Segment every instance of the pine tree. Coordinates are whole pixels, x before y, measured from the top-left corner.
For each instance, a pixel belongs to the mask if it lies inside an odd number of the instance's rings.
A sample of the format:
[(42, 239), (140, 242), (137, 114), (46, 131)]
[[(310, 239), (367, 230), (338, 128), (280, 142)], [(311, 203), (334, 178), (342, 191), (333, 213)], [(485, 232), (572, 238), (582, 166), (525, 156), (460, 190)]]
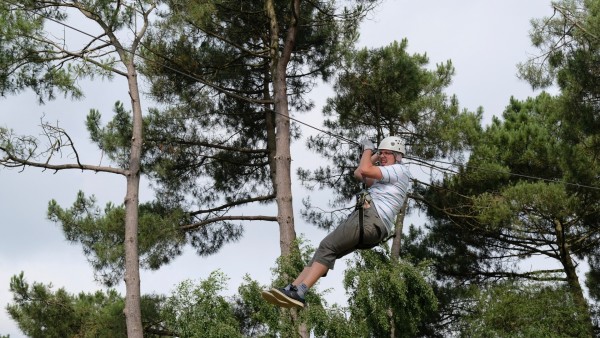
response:
[[(596, 191), (583, 189), (572, 182), (560, 150), (572, 144), (561, 137), (561, 121), (555, 119), (559, 101), (546, 93), (534, 98), (523, 102), (513, 99), (503, 114), (503, 120), (495, 118), (473, 150), (466, 165), (458, 174), (435, 183), (424, 196), (430, 207), (428, 212), (433, 221), (428, 226), (430, 232), (421, 243), (429, 246), (430, 257), (436, 257), (439, 280), (460, 284), (469, 283), (482, 284), (508, 278), (551, 281), (559, 283), (564, 281), (580, 314), (588, 317), (589, 332), (591, 332), (591, 318), (577, 272), (577, 260), (592, 255), (600, 240), (600, 233), (594, 230), (597, 226), (598, 204), (592, 197)], [(543, 268), (523, 271), (519, 264), (532, 257), (543, 257), (554, 262), (555, 268)]]
[[(123, 221), (124, 229), (124, 252), (123, 263), (127, 293), (125, 310), (129, 337), (142, 337), (142, 328), (140, 306), (140, 289), (138, 243), (138, 211), (142, 147), (143, 143), (142, 108), (138, 80), (136, 56), (143, 36), (150, 23), (149, 18), (156, 8), (156, 3), (151, 1), (141, 1), (131, 5), (123, 2), (110, 3), (103, 1), (24, 1), (17, 3), (3, 0), (0, 4), (0, 22), (2, 22), (0, 56), (0, 94), (15, 94), (29, 88), (37, 94), (41, 103), (46, 99), (54, 99), (56, 90), (77, 98), (82, 97), (84, 91), (76, 86), (76, 78), (92, 78), (96, 76), (111, 78), (117, 75), (126, 79), (131, 102), (130, 122), (126, 153), (119, 167), (100, 166), (81, 163), (79, 155), (67, 131), (50, 123), (45, 123), (43, 132), (45, 137), (50, 140), (50, 145), (44, 149), (40, 140), (32, 137), (19, 137), (3, 127), (0, 131), (0, 149), (4, 154), (0, 162), (4, 167), (21, 167), (30, 166), (56, 170), (74, 169), (119, 174), (126, 178), (126, 191)], [(66, 27), (70, 14), (79, 15), (88, 22), (96, 24), (100, 31), (98, 36), (88, 35), (89, 40), (70, 50), (67, 46), (73, 46), (73, 41), (66, 41), (59, 35), (50, 34), (45, 27), (46, 22), (56, 22)], [(57, 162), (57, 157), (63, 152), (75, 157), (76, 162), (64, 164)], [(134, 32), (129, 45), (125, 45), (121, 36), (125, 32)]]

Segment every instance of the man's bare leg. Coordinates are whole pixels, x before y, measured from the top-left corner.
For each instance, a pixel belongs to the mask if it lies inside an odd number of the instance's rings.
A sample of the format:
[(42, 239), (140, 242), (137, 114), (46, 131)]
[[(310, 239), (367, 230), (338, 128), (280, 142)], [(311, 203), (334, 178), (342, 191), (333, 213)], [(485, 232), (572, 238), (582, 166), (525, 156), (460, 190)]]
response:
[(297, 286), (303, 283), (310, 288), (328, 271), (328, 267), (321, 263), (314, 261), (310, 267), (305, 267), (301, 273), (292, 284)]

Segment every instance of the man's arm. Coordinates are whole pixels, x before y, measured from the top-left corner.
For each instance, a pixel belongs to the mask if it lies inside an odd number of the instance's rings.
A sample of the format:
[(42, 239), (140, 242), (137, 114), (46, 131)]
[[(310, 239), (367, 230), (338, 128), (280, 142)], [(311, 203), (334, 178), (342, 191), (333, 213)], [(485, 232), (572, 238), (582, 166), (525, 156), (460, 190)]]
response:
[(378, 155), (373, 153), (373, 150), (369, 149), (365, 149), (362, 154), (360, 162), (358, 168), (354, 172), (354, 177), (360, 180), (366, 179), (367, 186), (371, 186), (375, 181), (382, 179), (382, 174), (380, 169), (375, 164), (378, 159)]

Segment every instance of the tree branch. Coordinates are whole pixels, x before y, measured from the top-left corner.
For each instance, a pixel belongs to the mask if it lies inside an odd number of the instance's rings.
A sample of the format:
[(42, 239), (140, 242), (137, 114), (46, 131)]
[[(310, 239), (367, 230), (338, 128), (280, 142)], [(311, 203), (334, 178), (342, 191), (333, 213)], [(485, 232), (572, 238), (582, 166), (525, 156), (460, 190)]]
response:
[(201, 210), (190, 213), (191, 216), (195, 216), (201, 214), (219, 211), (230, 208), (236, 206), (253, 202), (266, 201), (274, 199), (276, 195), (272, 194), (271, 195), (261, 196), (245, 199), (237, 200), (230, 203), (225, 204), (218, 207), (206, 210)]
[(73, 169), (87, 170), (97, 172), (104, 172), (118, 174), (125, 176), (128, 175), (128, 170), (118, 168), (81, 164), (66, 164), (56, 165), (45, 163), (32, 161), (15, 157), (15, 156), (8, 152), (8, 149), (1, 147), (0, 148), (3, 151), (8, 155), (0, 159), (0, 166), (9, 167), (25, 167), (27, 166), (53, 170), (58, 171), (60, 170)]
[(238, 220), (243, 221), (270, 221), (277, 222), (277, 216), (262, 216), (224, 216), (216, 217), (204, 220), (204, 221), (182, 226), (179, 228), (184, 231), (188, 231), (196, 229), (215, 222), (224, 221)]

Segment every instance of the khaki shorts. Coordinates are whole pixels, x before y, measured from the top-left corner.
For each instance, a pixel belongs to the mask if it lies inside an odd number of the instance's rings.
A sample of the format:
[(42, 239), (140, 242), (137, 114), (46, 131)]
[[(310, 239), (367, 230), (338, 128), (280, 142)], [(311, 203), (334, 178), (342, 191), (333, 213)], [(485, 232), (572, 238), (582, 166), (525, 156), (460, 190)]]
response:
[(359, 216), (359, 211), (355, 210), (348, 218), (322, 240), (311, 261), (308, 265), (312, 265), (312, 262), (316, 261), (326, 266), (330, 269), (333, 269), (336, 260), (358, 249), (366, 249), (371, 248), (377, 245), (387, 237), (387, 229), (378, 214), (375, 207), (372, 204), (371, 207), (364, 209), (364, 228), (363, 241), (359, 244), (360, 229)]

